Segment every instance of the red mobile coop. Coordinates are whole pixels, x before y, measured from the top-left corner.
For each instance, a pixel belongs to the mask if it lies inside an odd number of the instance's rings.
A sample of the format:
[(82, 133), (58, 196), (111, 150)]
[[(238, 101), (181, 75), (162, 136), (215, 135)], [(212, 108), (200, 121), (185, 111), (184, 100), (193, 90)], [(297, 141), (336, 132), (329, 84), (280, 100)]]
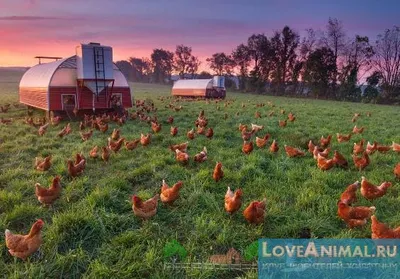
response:
[[(112, 56), (112, 48), (108, 46), (104, 46), (97, 43), (90, 43), (88, 44), (82, 44), (76, 48), (76, 55), (48, 63), (39, 63), (28, 70), (23, 76), (20, 82), (19, 91), (20, 103), (33, 107), (45, 110), (48, 112), (53, 111), (94, 110), (106, 110), (112, 108), (112, 100), (117, 99), (122, 107), (127, 108), (132, 107), (132, 101), (130, 87), (125, 77), (118, 67), (113, 63)], [(57, 58), (55, 57), (37, 57), (40, 58)]]

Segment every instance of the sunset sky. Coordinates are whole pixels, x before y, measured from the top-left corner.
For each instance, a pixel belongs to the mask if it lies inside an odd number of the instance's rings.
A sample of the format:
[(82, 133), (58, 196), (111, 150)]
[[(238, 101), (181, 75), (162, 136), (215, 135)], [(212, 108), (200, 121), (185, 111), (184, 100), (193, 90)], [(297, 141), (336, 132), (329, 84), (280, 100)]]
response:
[[(163, 48), (173, 51), (178, 43), (192, 46), (194, 54), (203, 61), (216, 52), (230, 52), (234, 47), (243, 42), (253, 33), (264, 33), (269, 35), (287, 25), (304, 35), (305, 28), (323, 29), (329, 17), (335, 17), (342, 21), (349, 35), (368, 35), (372, 41), (376, 40), (376, 35), (395, 25), (400, 25), (400, 1), (357, 0), (315, 1), (287, 1), (283, 0), (265, 1), (253, 1), (235, 0), (227, 1), (209, 0), (195, 1), (173, 0), (66, 0), (0, 0), (0, 66), (31, 66), (37, 63), (33, 56), (40, 55), (67, 57), (74, 54), (76, 45), (93, 41), (112, 46), (114, 50), (114, 61), (134, 57), (149, 56), (153, 48)], [(205, 61), (200, 68), (206, 67)], [(329, 4), (320, 4), (325, 1)]]

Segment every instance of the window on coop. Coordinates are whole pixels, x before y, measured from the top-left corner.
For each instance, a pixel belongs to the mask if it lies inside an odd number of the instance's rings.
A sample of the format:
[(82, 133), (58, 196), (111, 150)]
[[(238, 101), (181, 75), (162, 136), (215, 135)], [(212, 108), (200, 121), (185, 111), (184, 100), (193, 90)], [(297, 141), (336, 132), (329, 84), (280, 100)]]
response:
[(67, 110), (74, 109), (76, 105), (76, 96), (74, 95), (64, 94), (66, 95), (62, 95), (62, 104), (63, 110)]

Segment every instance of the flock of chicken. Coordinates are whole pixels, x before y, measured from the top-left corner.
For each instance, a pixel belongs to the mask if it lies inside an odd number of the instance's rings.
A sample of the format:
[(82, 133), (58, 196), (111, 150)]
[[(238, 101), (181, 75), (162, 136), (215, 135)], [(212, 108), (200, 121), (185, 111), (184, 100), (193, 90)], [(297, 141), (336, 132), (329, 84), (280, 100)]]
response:
[[(400, 229), (391, 229), (384, 224), (379, 222), (374, 215), (375, 207), (352, 206), (357, 201), (356, 194), (359, 188), (362, 195), (369, 201), (383, 196), (392, 184), (387, 181), (378, 186), (374, 185), (363, 177), (360, 184), (358, 181), (348, 186), (341, 196), (338, 204), (338, 215), (351, 228), (365, 225), (369, 217), (372, 221), (372, 238), (387, 238), (400, 237)], [(94, 128), (103, 133), (108, 132), (109, 124), (112, 120), (122, 127), (128, 118), (148, 122), (154, 134), (160, 133), (162, 125), (155, 116), (151, 117), (148, 113), (157, 111), (153, 103), (149, 105), (139, 99), (136, 103), (137, 111), (131, 114), (115, 115), (105, 114), (98, 116), (86, 116), (80, 124), (80, 135), (83, 141), (89, 140), (93, 135)], [(132, 196), (132, 211), (138, 217), (146, 220), (156, 215), (159, 200), (165, 204), (172, 205), (179, 197), (179, 192), (183, 185), (183, 181), (179, 181), (170, 187), (163, 179), (160, 191), (148, 200), (143, 200), (137, 195)], [(38, 220), (32, 226), (29, 234), (25, 235), (12, 234), (8, 229), (5, 233), (6, 243), (11, 255), (19, 258), (25, 259), (39, 248), (42, 242), (41, 235), (41, 230), (44, 224), (43, 220)], [(111, 152), (119, 152), (124, 143), (127, 150), (133, 150), (140, 144), (145, 147), (151, 143), (151, 134), (141, 134), (141, 138), (128, 141), (120, 135), (120, 129), (114, 129), (106, 144), (101, 147), (101, 155), (98, 146), (94, 146), (89, 152), (89, 157), (95, 159), (100, 157), (104, 162), (108, 162)], [(348, 163), (344, 156), (335, 150), (332, 159), (328, 158), (331, 150), (330, 145), (332, 135), (322, 136), (317, 146), (310, 140), (308, 144), (308, 151), (316, 161), (318, 168), (325, 171), (335, 167), (348, 168)], [(370, 164), (370, 155), (376, 152), (400, 151), (400, 144), (394, 143), (390, 146), (384, 146), (375, 142), (371, 145), (369, 141), (364, 149), (365, 141), (354, 143), (352, 158), (355, 166), (360, 171)], [(48, 189), (36, 182), (35, 193), (39, 202), (47, 206), (52, 204), (61, 194), (61, 177), (56, 175)], [(251, 201), (243, 211), (243, 216), (249, 223), (256, 224), (263, 223), (266, 209), (266, 198), (261, 200)], [(243, 141), (242, 150), (243, 154), (250, 154), (254, 148), (252, 138), (265, 127), (252, 123), (250, 127), (239, 123), (239, 129)], [(195, 121), (196, 133), (193, 128), (186, 133), (188, 140), (192, 140), (200, 134), (212, 140), (214, 133), (213, 129), (207, 126), (209, 122), (202, 110)], [(240, 188), (233, 191), (228, 187), (224, 200), (225, 211), (232, 215), (241, 209), (243, 192)], [(74, 160), (67, 160), (68, 174), (72, 177), (76, 177), (84, 172), (87, 160), (82, 153), (77, 153)], [(50, 124), (56, 127), (61, 121), (61, 117), (52, 117), (47, 124), (45, 118), (35, 122), (31, 116), (25, 119), (26, 124), (36, 127), (39, 136), (44, 136)], [(178, 162), (184, 165), (189, 162), (190, 156), (187, 152), (189, 141), (169, 146)], [(35, 158), (35, 168), (39, 171), (47, 171), (51, 166), (51, 155), (44, 158)], [(306, 156), (306, 152), (294, 147), (285, 145), (284, 149), (288, 157)], [(212, 177), (218, 183), (224, 176), (222, 162), (216, 162)], [(362, 134), (364, 129), (355, 127), (352, 132), (347, 135), (336, 134), (339, 143), (349, 141), (353, 134)], [(255, 145), (259, 148), (265, 148), (271, 135), (267, 133), (261, 137), (255, 136)], [(195, 162), (200, 163), (207, 160), (207, 148), (205, 147), (193, 157)], [(283, 127), (287, 126), (287, 121), (294, 122), (297, 118), (290, 112), (286, 119), (279, 121), (278, 126)], [(70, 122), (57, 135), (61, 138), (66, 136), (72, 132)], [(279, 148), (277, 141), (273, 140), (268, 150), (273, 153), (278, 152)], [(178, 112), (183, 106), (176, 106), (171, 103), (166, 107)], [(171, 136), (176, 136), (178, 132), (178, 127), (171, 126), (170, 131)], [(400, 179), (400, 162), (394, 169), (395, 176)], [(175, 121), (171, 115), (165, 122), (171, 125)], [(1, 123), (8, 124), (13, 121), (1, 118)], [(260, 112), (256, 111), (255, 118), (261, 118)], [(357, 114), (353, 117), (353, 122), (361, 115)], [(225, 101), (225, 106), (229, 105), (232, 101)], [(87, 127), (91, 129), (87, 132), (82, 132)], [(257, 107), (266, 105), (257, 104)], [(286, 112), (281, 110), (282, 115)]]

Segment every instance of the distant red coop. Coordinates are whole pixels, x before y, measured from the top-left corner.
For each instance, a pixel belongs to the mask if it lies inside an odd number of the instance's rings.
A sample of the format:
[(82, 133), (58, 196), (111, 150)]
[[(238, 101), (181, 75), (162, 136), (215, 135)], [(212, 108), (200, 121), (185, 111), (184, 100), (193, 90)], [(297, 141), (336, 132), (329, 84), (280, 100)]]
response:
[(23, 76), (20, 82), (19, 89), (19, 94), (20, 102), (26, 105), (49, 111), (96, 110), (112, 109), (116, 102), (124, 108), (128, 108), (132, 107), (132, 99), (130, 87), (125, 77), (118, 67), (112, 61), (112, 48), (107, 46), (103, 46), (97, 43), (92, 43), (88, 44), (82, 44), (76, 48), (76, 55), (63, 59), (47, 63), (41, 63), (30, 68)]

